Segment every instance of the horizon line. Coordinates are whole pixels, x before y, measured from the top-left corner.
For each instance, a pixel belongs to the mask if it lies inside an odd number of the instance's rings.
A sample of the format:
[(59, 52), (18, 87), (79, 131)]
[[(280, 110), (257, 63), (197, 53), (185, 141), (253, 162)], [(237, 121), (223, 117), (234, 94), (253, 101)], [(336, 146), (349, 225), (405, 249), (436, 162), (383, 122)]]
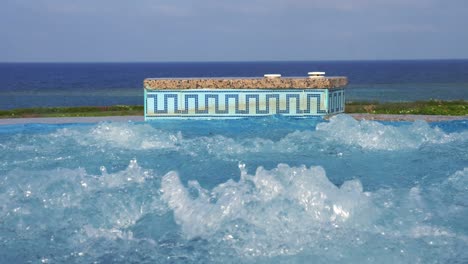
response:
[(19, 64), (23, 63), (32, 64), (52, 64), (56, 63), (73, 64), (84, 64), (91, 63), (100, 64), (98, 63), (107, 64), (115, 64), (130, 63), (128, 64), (137, 63), (257, 63), (280, 62), (363, 62), (392, 61), (455, 61), (459, 61), (468, 60), (468, 58), (426, 58), (422, 59), (344, 59), (322, 60), (227, 60), (197, 61), (184, 60), (176, 61), (0, 61), (0, 64)]

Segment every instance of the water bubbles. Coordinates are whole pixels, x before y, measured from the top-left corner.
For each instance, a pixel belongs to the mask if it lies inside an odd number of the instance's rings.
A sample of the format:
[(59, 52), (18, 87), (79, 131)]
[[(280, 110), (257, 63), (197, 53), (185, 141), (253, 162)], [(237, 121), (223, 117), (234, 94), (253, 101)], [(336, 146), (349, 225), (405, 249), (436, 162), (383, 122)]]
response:
[(385, 150), (392, 151), (406, 149), (412, 149), (417, 148), (425, 144), (444, 144), (452, 141), (461, 140), (468, 138), (468, 132), (447, 134), (437, 127), (431, 128), (428, 123), (421, 121), (416, 121), (409, 125), (397, 126), (385, 125), (375, 121), (358, 121), (347, 115), (338, 115), (330, 118), (330, 122), (317, 124), (316, 130), (323, 135), (324, 140), (343, 143), (349, 145), (358, 146), (364, 149), (377, 150)]
[[(87, 188), (88, 186), (86, 182), (85, 181), (81, 181), (80, 184), (82, 187)], [(101, 173), (103, 171), (101, 168)]]
[(137, 161), (136, 159), (132, 159), (131, 161), (130, 159), (130, 163), (128, 167), (129, 169), (133, 169), (138, 166)]
[(341, 205), (335, 205), (334, 203), (333, 208), (334, 215), (331, 218), (332, 221), (335, 221), (337, 216), (339, 216), (344, 220), (345, 220), (350, 216), (350, 212), (343, 209)]
[(389, 124), (367, 121), (360, 122), (339, 116), (314, 128), (313, 121), (283, 121), (280, 126), (273, 121), (246, 121), (250, 127), (234, 126), (229, 123), (207, 123), (201, 132), (188, 125), (180, 126), (178, 122), (161, 124), (119, 123), (54, 127), (45, 132), (1, 137), (2, 159), (0, 163), (0, 259), (6, 263), (40, 262), (46, 259), (51, 263), (89, 263), (114, 262), (157, 263), (161, 262), (208, 263), (234, 262), (243, 263), (309, 263), (311, 259), (319, 263), (426, 263), (430, 262), (453, 263), (467, 258), (468, 236), (466, 232), (468, 170), (466, 166), (466, 131), (448, 132), (423, 122), (411, 124)]
[[(181, 225), (183, 231), (190, 239), (199, 236), (206, 238), (228, 230), (236, 233), (229, 233), (223, 236), (223, 241), (231, 241), (235, 237), (238, 244), (236, 248), (241, 252), (248, 252), (253, 255), (270, 255), (274, 252), (297, 252), (297, 247), (302, 247), (319, 239), (314, 235), (316, 231), (330, 224), (340, 228), (336, 221), (344, 223), (349, 219), (361, 213), (355, 205), (362, 205), (369, 202), (367, 197), (362, 194), (362, 187), (358, 184), (346, 184), (342, 190), (329, 182), (321, 168), (292, 168), (283, 164), (270, 171), (259, 168), (255, 175), (247, 175), (238, 182), (229, 181), (220, 185), (211, 191), (211, 196), (219, 197), (214, 203), (204, 196), (191, 198), (175, 173), (170, 173), (163, 177), (162, 186), (164, 193), (163, 198), (174, 212), (176, 222)], [(230, 225), (240, 221), (247, 225), (250, 231), (238, 230), (238, 224)], [(298, 240), (299, 233), (303, 238)], [(291, 175), (295, 175), (293, 179), (289, 179)], [(202, 189), (202, 193), (209, 192)], [(352, 186), (357, 186), (355, 191)]]

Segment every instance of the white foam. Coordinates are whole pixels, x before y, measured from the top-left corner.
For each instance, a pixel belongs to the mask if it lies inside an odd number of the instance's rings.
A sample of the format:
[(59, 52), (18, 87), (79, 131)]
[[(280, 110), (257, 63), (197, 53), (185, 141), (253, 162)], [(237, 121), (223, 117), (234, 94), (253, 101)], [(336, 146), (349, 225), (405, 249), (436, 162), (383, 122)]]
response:
[[(200, 136), (185, 138), (181, 132), (169, 132), (157, 129), (148, 124), (104, 123), (99, 124), (86, 131), (81, 128), (71, 129), (67, 127), (47, 136), (47, 140), (72, 140), (78, 142), (80, 146), (96, 147), (105, 151), (109, 148), (113, 149), (144, 150), (171, 150), (194, 156), (207, 155), (226, 160), (238, 160), (238, 155), (258, 153), (293, 153), (312, 152), (331, 147), (330, 143), (334, 145), (357, 147), (368, 150), (385, 150), (392, 151), (418, 148), (426, 144), (444, 144), (459, 140), (467, 140), (468, 132), (454, 133), (446, 133), (437, 127), (433, 128), (423, 121), (417, 121), (411, 124), (397, 126), (384, 124), (374, 121), (358, 121), (347, 115), (338, 115), (331, 118), (329, 122), (322, 122), (317, 125), (315, 130), (294, 131), (277, 140), (259, 137), (230, 138), (222, 135)], [(20, 148), (30, 148), (28, 144), (16, 146)], [(66, 142), (58, 142), (58, 144), (66, 144)]]
[(163, 192), (162, 198), (174, 212), (175, 220), (181, 227), (182, 231), (188, 238), (201, 237), (213, 239), (213, 235), (217, 233), (224, 233), (223, 239), (230, 243), (243, 254), (252, 255), (275, 255), (284, 252), (291, 254), (312, 243), (318, 243), (322, 235), (318, 234), (320, 229), (339, 228), (346, 226), (350, 228), (362, 225), (372, 220), (376, 211), (369, 202), (369, 194), (363, 192), (361, 183), (357, 180), (346, 182), (339, 188), (329, 181), (322, 167), (290, 167), (281, 163), (274, 170), (266, 170), (260, 167), (254, 175), (249, 175), (242, 168), (240, 182), (235, 182), (231, 180), (219, 185), (210, 191), (204, 190), (198, 184), (190, 183), (200, 191), (198, 197), (191, 197), (188, 189), (183, 186), (176, 173), (172, 172), (163, 177), (161, 188)]
[[(140, 256), (140, 261), (157, 262), (162, 256), (169, 261), (204, 262), (307, 262), (313, 259), (323, 263), (334, 262), (427, 262), (432, 260), (446, 263), (453, 262), (454, 253), (462, 258), (467, 256), (464, 250), (468, 245), (466, 232), (468, 168), (452, 172), (463, 165), (467, 133), (447, 133), (423, 123), (387, 125), (371, 121), (359, 122), (338, 116), (314, 129), (293, 132), (280, 137), (274, 133), (232, 137), (220, 135), (198, 136), (166, 131), (147, 124), (119, 124), (109, 123), (60, 129), (52, 133), (19, 134), (3, 142), (0, 183), (0, 236), (7, 245), (19, 252), (27, 251), (28, 256), (45, 256), (52, 262), (66, 262), (70, 252), (83, 253), (81, 263), (89, 263), (118, 256)], [(336, 165), (344, 170), (330, 169), (328, 173), (336, 173), (329, 179), (322, 167), (291, 166), (282, 164), (271, 170), (260, 167), (255, 173), (248, 174), (244, 164), (240, 164), (240, 181), (229, 180), (218, 185), (219, 180), (231, 178), (230, 166), (239, 160), (269, 166), (278, 161), (313, 164), (323, 164), (327, 168)], [(375, 149), (381, 151), (376, 157), (396, 157), (394, 170), (379, 171), (379, 165), (366, 166)], [(153, 171), (141, 167), (133, 157), (156, 169), (167, 168), (181, 169), (181, 179), (175, 171), (160, 177)], [(398, 169), (401, 159), (414, 159), (414, 167)], [(363, 177), (364, 188), (359, 180), (342, 181), (355, 175)], [(394, 150), (413, 150), (409, 153), (386, 153)], [(64, 254), (41, 247), (49, 244)], [(39, 241), (36, 247), (29, 247), (29, 241)], [(348, 160), (350, 154), (366, 154)], [(445, 155), (432, 164), (432, 158)], [(205, 185), (218, 184), (208, 190)], [(442, 147), (438, 144), (456, 142)], [(377, 189), (382, 186), (392, 186), (385, 189)]]
[[(300, 259), (303, 254), (316, 257), (318, 261), (338, 261), (371, 262), (374, 257), (396, 262), (428, 260), (419, 250), (434, 252), (439, 260), (450, 260), (450, 252), (446, 254), (447, 249), (468, 245), (468, 238), (463, 230), (456, 229), (452, 225), (465, 226), (452, 221), (464, 221), (466, 214), (466, 182), (468, 178), (468, 167), (456, 172), (434, 186), (415, 186), (409, 189), (388, 189), (365, 192), (359, 180), (345, 181), (339, 188), (328, 179), (323, 167), (291, 167), (282, 163), (270, 171), (259, 166), (254, 175), (248, 174), (244, 164), (240, 164), (240, 181), (229, 180), (209, 190), (204, 188), (196, 181), (189, 181), (185, 187), (176, 172), (168, 172), (161, 180), (161, 185), (154, 173), (140, 167), (136, 161), (131, 160), (127, 169), (110, 174), (104, 167), (101, 175), (92, 175), (81, 169), (61, 169), (40, 172), (12, 171), (0, 180), (0, 219), (12, 229), (15, 235), (31, 240), (41, 238), (50, 231), (70, 230), (71, 236), (65, 238), (76, 252), (85, 252), (81, 256), (97, 259), (111, 245), (124, 252), (127, 246), (132, 249), (140, 249), (146, 244), (145, 256), (151, 255), (154, 249), (166, 246), (172, 249), (180, 246), (181, 252), (187, 253), (185, 245), (195, 243), (219, 257), (223, 258), (224, 250), (231, 250), (242, 260), (252, 257), (294, 256)], [(174, 235), (180, 231), (185, 239), (179, 237), (158, 241), (159, 237), (166, 232)], [(161, 230), (151, 236), (147, 234), (155, 225)], [(158, 214), (155, 221), (149, 220), (139, 223), (143, 218)], [(180, 230), (172, 222), (168, 209), (172, 211), (176, 223)], [(167, 253), (163, 251), (157, 252), (163, 255)]]
[(461, 139), (468, 139), (468, 133), (455, 133), (447, 134), (437, 127), (431, 128), (425, 121), (416, 121), (409, 125), (395, 126), (387, 125), (374, 121), (358, 121), (347, 115), (338, 115), (330, 118), (330, 122), (318, 123), (316, 130), (322, 133), (325, 140), (343, 143), (347, 145), (358, 146), (365, 149), (388, 150), (396, 150), (417, 148), (424, 144), (442, 144)]
[[(153, 171), (141, 169), (136, 160), (131, 160), (128, 167), (124, 170), (109, 174), (103, 166), (101, 170), (101, 175), (88, 174), (84, 169), (67, 169), (61, 168), (50, 171), (40, 171), (32, 172), (21, 170), (15, 170), (6, 175), (0, 182), (0, 188), (4, 188), (5, 192), (0, 192), (0, 202), (2, 202), (0, 218), (13, 214), (22, 216), (33, 215), (37, 217), (44, 217), (48, 210), (53, 210), (58, 217), (69, 210), (87, 210), (92, 213), (88, 220), (102, 218), (102, 228), (122, 228), (134, 225), (138, 219), (149, 211), (162, 213), (167, 210), (165, 206), (159, 199), (159, 190), (145, 188), (148, 179), (154, 181)], [(128, 191), (137, 188), (139, 192), (132, 192)], [(142, 195), (150, 195), (143, 200)]]
[[(416, 186), (408, 190), (379, 190), (374, 193), (364, 192), (359, 180), (346, 181), (339, 187), (330, 182), (322, 167), (291, 167), (281, 163), (274, 170), (257, 169), (255, 175), (249, 175), (241, 163), (241, 179), (237, 182), (230, 180), (217, 186), (210, 191), (202, 188), (197, 182), (191, 181), (185, 188), (175, 172), (170, 172), (163, 177), (161, 188), (163, 193), (162, 198), (173, 212), (176, 221), (187, 239), (201, 237), (213, 243), (219, 243), (227, 245), (243, 256), (261, 256), (294, 255), (306, 249), (310, 253), (332, 257), (329, 253), (321, 251), (324, 247), (339, 250), (353, 250), (353, 243), (360, 244), (368, 243), (377, 237), (389, 239), (381, 246), (388, 245), (398, 246), (401, 241), (424, 238), (427, 244), (443, 244), (447, 240), (468, 242), (466, 235), (455, 233), (445, 227), (427, 224), (433, 217), (434, 210), (444, 212), (445, 208), (436, 208), (426, 201), (425, 194), (436, 200), (444, 199), (440, 195)], [(419, 259), (417, 252), (407, 252), (402, 248), (406, 255), (402, 255), (403, 259)], [(466, 169), (449, 177), (447, 183), (464, 176)], [(380, 252), (375, 254), (390, 254), (385, 258), (391, 258), (391, 251)], [(464, 212), (458, 210), (457, 215)]]
[(79, 129), (71, 129), (67, 128), (61, 129), (51, 135), (55, 137), (72, 138), (81, 145), (88, 146), (108, 146), (114, 148), (133, 149), (131, 150), (139, 149), (143, 150), (148, 149), (178, 149), (178, 142), (182, 140), (182, 135), (179, 133), (174, 134), (155, 129), (147, 124), (142, 124), (138, 125), (132, 124), (114, 122), (116, 123), (100, 123), (84, 133)]

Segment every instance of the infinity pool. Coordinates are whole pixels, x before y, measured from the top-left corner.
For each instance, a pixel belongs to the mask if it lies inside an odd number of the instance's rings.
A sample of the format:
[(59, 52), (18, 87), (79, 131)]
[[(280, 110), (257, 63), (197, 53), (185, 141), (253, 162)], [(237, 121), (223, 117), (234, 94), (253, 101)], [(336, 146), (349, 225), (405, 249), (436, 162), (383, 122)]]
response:
[(289, 263), (468, 263), (468, 121), (424, 123), (356, 121), (347, 115), (339, 115), (328, 120), (272, 118), (220, 121), (164, 121), (149, 123), (117, 123), (50, 125), (14, 125), (0, 126), (0, 263)]

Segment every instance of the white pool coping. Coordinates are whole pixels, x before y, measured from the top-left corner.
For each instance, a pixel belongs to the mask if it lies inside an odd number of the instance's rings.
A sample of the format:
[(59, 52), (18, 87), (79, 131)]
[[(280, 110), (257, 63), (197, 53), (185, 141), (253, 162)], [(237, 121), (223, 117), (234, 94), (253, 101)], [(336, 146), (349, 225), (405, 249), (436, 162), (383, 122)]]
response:
[[(61, 124), (84, 123), (114, 122), (144, 122), (144, 116), (104, 116), (102, 117), (61, 117), (39, 118), (16, 118), (0, 119), (0, 125), (32, 124)], [(377, 114), (348, 114), (358, 120), (368, 120), (391, 121), (412, 121), (421, 120), (429, 122), (451, 121), (456, 120), (468, 120), (468, 116), (453, 116), (431, 115), (399, 115)], [(157, 122), (156, 120), (151, 122)]]

